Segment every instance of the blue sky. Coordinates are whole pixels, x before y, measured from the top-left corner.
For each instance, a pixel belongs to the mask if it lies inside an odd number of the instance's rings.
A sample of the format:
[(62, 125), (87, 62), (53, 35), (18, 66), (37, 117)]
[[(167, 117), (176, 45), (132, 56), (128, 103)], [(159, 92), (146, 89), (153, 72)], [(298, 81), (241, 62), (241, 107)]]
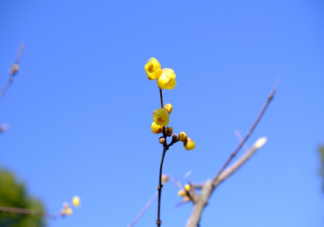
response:
[[(162, 148), (158, 142), (158, 136), (151, 133), (152, 113), (159, 105), (159, 94), (155, 81), (147, 80), (143, 66), (150, 57), (156, 57), (164, 67), (172, 68), (177, 75), (177, 88), (163, 92), (165, 103), (171, 103), (174, 107), (170, 122), (176, 133), (184, 131), (196, 141), (196, 150), (186, 151), (181, 144), (176, 144), (167, 153), (163, 172), (180, 179), (191, 169), (190, 181), (201, 182), (214, 176), (239, 142), (233, 132), (236, 128), (243, 134), (247, 132), (261, 109), (276, 80), (281, 79), (275, 97), (247, 144), (251, 146), (259, 137), (267, 136), (268, 142), (249, 162), (220, 186), (213, 195), (203, 215), (201, 226), (300, 227), (310, 226), (315, 227), (324, 226), (324, 202), (319, 171), (318, 146), (323, 143), (324, 115), (323, 101), (324, 93), (324, 3), (318, 0), (228, 1), (103, 1), (13, 1), (0, 2), (0, 85), (5, 83), (8, 69), (14, 59), (19, 43), (24, 42), (26, 47), (21, 64), (21, 69), (12, 86), (0, 103), (0, 123), (9, 123), (9, 130), (1, 135), (0, 164), (14, 171), (28, 185), (30, 193), (43, 199), (48, 211), (54, 213), (60, 210), (62, 203), (76, 194), (82, 198), (82, 207), (76, 210), (72, 216), (64, 220), (48, 221), (49, 227), (127, 226), (156, 190)], [(163, 188), (162, 203), (162, 226), (184, 226), (192, 210), (189, 204), (175, 209), (174, 204), (181, 201), (174, 186), (170, 184)], [(155, 226), (157, 204), (155, 202), (135, 226)], [(238, 156), (245, 154), (243, 149)]]

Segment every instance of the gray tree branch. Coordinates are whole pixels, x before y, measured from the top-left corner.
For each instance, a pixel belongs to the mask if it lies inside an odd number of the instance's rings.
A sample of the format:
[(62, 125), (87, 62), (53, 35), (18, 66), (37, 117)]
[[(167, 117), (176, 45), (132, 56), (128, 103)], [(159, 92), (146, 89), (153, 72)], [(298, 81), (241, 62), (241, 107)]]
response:
[(242, 157), (220, 174), (220, 175), (217, 179), (217, 181), (211, 180), (206, 181), (202, 186), (201, 188), (201, 192), (195, 204), (194, 205), (193, 211), (187, 223), (186, 227), (197, 227), (199, 224), (202, 214), (203, 211), (205, 207), (208, 203), (208, 200), (214, 190), (220, 183), (226, 179), (238, 169), (266, 142), (266, 140), (263, 136), (263, 138), (259, 139), (252, 148), (245, 153)]

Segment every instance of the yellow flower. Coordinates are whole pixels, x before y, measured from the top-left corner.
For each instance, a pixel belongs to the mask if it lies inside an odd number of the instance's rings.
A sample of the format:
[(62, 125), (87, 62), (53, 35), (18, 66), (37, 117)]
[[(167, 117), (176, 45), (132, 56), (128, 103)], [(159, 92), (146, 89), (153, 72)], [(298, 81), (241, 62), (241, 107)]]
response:
[(186, 184), (184, 187), (186, 191), (190, 191), (191, 188), (190, 185)]
[(157, 59), (153, 58), (150, 58), (146, 64), (145, 67), (145, 71), (149, 80), (154, 80), (160, 77), (162, 73), (161, 66)]
[(172, 110), (172, 105), (171, 104), (167, 104), (163, 107), (169, 112), (167, 113), (171, 114)]
[(184, 146), (186, 150), (193, 150), (195, 148), (195, 144), (193, 140), (190, 138), (186, 138), (188, 139), (184, 142)]
[(166, 89), (171, 90), (174, 88), (175, 88), (176, 84), (177, 84), (175, 78), (176, 76), (173, 70), (171, 69), (166, 68), (162, 70), (162, 75), (158, 78), (157, 83), (158, 87), (162, 89)]
[(169, 177), (166, 175), (162, 175), (162, 182), (165, 183), (168, 181)]
[(80, 198), (78, 196), (74, 196), (72, 200), (72, 201), (73, 206), (77, 206), (76, 207), (80, 205)]
[(156, 124), (162, 126), (167, 126), (169, 123), (169, 114), (166, 109), (162, 108), (158, 108), (160, 109), (156, 109), (153, 113), (153, 119)]
[(185, 190), (182, 189), (178, 191), (178, 195), (182, 197), (186, 196), (186, 194)]
[(173, 132), (173, 128), (171, 127), (166, 127), (165, 129), (165, 133), (167, 136), (171, 136)]
[(187, 136), (185, 132), (181, 132), (179, 135), (179, 139), (181, 142), (185, 142), (187, 138)]
[(163, 126), (157, 125), (154, 121), (151, 126), (151, 129), (153, 133), (158, 134), (162, 133), (163, 130)]

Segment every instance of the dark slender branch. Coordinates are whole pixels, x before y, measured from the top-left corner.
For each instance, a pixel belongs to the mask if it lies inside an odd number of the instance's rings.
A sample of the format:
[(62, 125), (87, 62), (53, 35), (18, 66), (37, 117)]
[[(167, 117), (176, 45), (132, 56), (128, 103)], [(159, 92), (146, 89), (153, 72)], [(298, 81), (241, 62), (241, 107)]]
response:
[(162, 186), (163, 188), (162, 179), (162, 171), (164, 159), (167, 149), (168, 149), (167, 146), (164, 146), (163, 149), (162, 159), (161, 159), (159, 175), (159, 184), (157, 188), (158, 190), (158, 216), (156, 222), (158, 227), (160, 227), (162, 222), (161, 221), (160, 216), (161, 202)]
[(154, 195), (147, 203), (135, 218), (128, 227), (133, 227), (138, 220), (145, 212), (151, 205), (156, 198), (157, 198), (158, 194), (157, 191)]
[[(170, 144), (167, 144), (167, 136), (165, 132), (165, 127), (163, 127), (163, 132), (162, 130), (163, 137), (165, 140), (164, 144), (162, 144), (163, 146), (163, 150), (161, 162), (160, 166), (159, 177), (159, 184), (157, 188), (158, 190), (158, 212), (157, 217), (158, 215), (156, 222), (158, 227), (160, 227), (162, 222), (161, 221), (160, 216), (161, 204), (162, 186), (163, 188), (162, 179), (162, 171), (165, 155), (170, 146), (171, 146), (180, 140), (177, 138), (176, 140), (173, 136), (171, 141)], [(161, 108), (163, 108), (163, 100), (162, 89), (160, 89), (159, 88), (160, 92)]]
[(0, 91), (0, 101), (12, 83), (15, 76), (19, 69), (19, 65), (23, 51), (25, 47), (24, 44), (20, 44), (17, 55), (16, 56), (14, 63), (10, 69), (9, 72), (9, 76), (5, 84)]
[(160, 94), (161, 108), (165, 107), (163, 106), (163, 102), (162, 89), (159, 89), (160, 93)]
[[(157, 227), (160, 227), (162, 222), (161, 223), (160, 214), (161, 204), (162, 186), (163, 188), (162, 179), (162, 171), (164, 159), (166, 152), (168, 149), (167, 140), (167, 136), (165, 132), (165, 127), (163, 127), (163, 132), (162, 130), (163, 137), (165, 140), (164, 144), (162, 144), (163, 146), (163, 151), (160, 165), (159, 176), (159, 183), (157, 187), (158, 191), (158, 210), (156, 224), (157, 222)], [(163, 108), (163, 100), (162, 89), (158, 89), (160, 90), (160, 92), (161, 108)]]
[(249, 131), (248, 132), (244, 138), (240, 143), (238, 146), (230, 156), (218, 173), (213, 180), (213, 186), (215, 186), (215, 184), (217, 181), (220, 175), (228, 165), (232, 159), (233, 159), (240, 149), (245, 143), (257, 125), (263, 115), (269, 104), (273, 98), (276, 88), (277, 82), (276, 82), (273, 89), (266, 102), (260, 113)]
[(49, 218), (56, 219), (60, 217), (62, 215), (55, 215), (39, 211), (28, 209), (23, 208), (5, 207), (0, 207), (0, 214), (1, 212), (6, 213), (12, 213), (21, 214), (30, 215), (41, 216)]

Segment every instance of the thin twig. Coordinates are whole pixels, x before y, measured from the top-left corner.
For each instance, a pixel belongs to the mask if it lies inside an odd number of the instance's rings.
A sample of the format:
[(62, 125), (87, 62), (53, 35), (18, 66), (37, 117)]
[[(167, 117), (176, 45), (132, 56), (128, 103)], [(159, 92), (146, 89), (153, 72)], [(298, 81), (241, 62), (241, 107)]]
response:
[[(240, 143), (243, 139), (243, 138), (240, 133), (239, 130), (235, 129), (237, 130), (234, 130), (234, 133), (237, 137)], [(250, 150), (249, 149), (247, 145), (246, 144), (245, 142), (243, 146), (243, 147), (245, 150), (246, 151)]]
[(175, 186), (179, 188), (183, 188), (183, 187), (180, 182), (180, 181), (170, 175), (168, 175), (169, 179), (174, 182)]
[(6, 213), (14, 213), (19, 214), (32, 215), (44, 217), (55, 219), (59, 218), (62, 215), (55, 215), (43, 212), (30, 209), (21, 208), (9, 207), (0, 207), (0, 214), (1, 212)]
[(167, 149), (167, 146), (164, 146), (163, 151), (162, 157), (160, 165), (159, 180), (159, 184), (157, 188), (158, 190), (158, 216), (156, 222), (158, 227), (160, 227), (162, 222), (161, 221), (160, 217), (161, 201), (162, 188), (163, 186), (162, 181), (161, 177), (162, 179), (162, 171), (164, 159)]
[(6, 82), (0, 91), (0, 101), (12, 83), (15, 76), (19, 69), (19, 65), (23, 51), (25, 47), (24, 43), (20, 44), (17, 55), (16, 56), (14, 63), (9, 71), (9, 76)]
[(147, 203), (135, 218), (128, 227), (133, 227), (138, 220), (145, 212), (151, 205), (156, 198), (157, 198), (158, 194), (157, 191), (154, 195)]
[(160, 93), (161, 109), (162, 107), (163, 109), (163, 102), (162, 89), (159, 89)]
[(220, 175), (228, 165), (230, 162), (235, 156), (243, 145), (247, 140), (257, 125), (263, 115), (269, 104), (273, 98), (274, 94), (276, 90), (277, 82), (276, 82), (272, 91), (268, 97), (268, 98), (265, 104), (257, 118), (251, 128), (243, 139), (238, 146), (230, 156), (218, 173), (213, 180), (213, 186), (215, 186), (215, 184), (217, 181)]
[[(174, 144), (179, 141), (179, 139), (175, 139), (175, 137), (172, 137), (172, 142), (171, 140), (170, 144), (167, 144), (167, 136), (165, 132), (165, 127), (163, 127), (163, 132), (162, 130), (163, 137), (165, 140), (166, 141), (162, 144), (163, 146), (163, 151), (160, 165), (159, 178), (159, 185), (157, 186), (158, 192), (158, 212), (157, 217), (158, 215), (156, 222), (158, 227), (160, 227), (162, 222), (161, 221), (160, 216), (161, 204), (162, 186), (163, 188), (162, 179), (162, 171), (165, 155), (168, 149)], [(162, 89), (158, 89), (160, 90), (160, 92), (161, 108), (163, 108), (163, 100)]]
[[(249, 159), (251, 158), (254, 153), (264, 145), (264, 144), (260, 146), (257, 146), (255, 145), (250, 149), (239, 159), (235, 162), (229, 167), (221, 173), (216, 183), (214, 184), (218, 185), (232, 174), (239, 168)], [(266, 142), (266, 137), (262, 137), (264, 138), (260, 138), (255, 144), (262, 139)]]

